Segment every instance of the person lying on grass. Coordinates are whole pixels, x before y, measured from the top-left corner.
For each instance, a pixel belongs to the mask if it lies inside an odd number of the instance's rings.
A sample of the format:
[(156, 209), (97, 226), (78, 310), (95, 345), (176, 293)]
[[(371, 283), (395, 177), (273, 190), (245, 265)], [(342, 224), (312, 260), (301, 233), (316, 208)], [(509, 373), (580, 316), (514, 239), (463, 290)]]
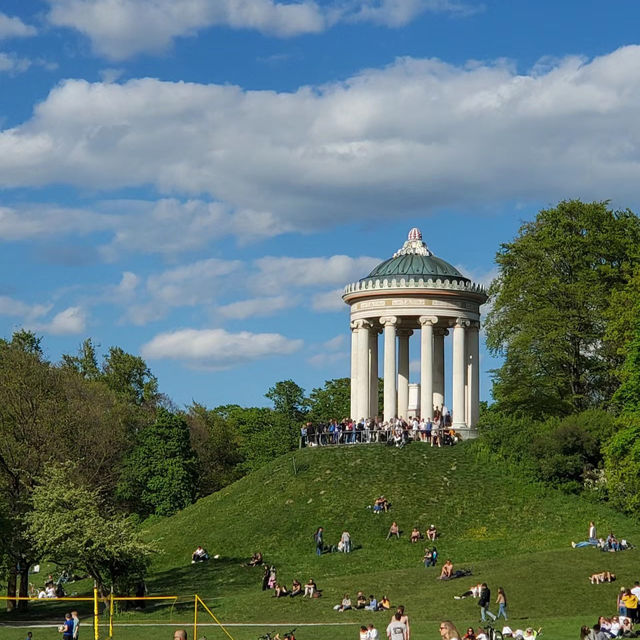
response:
[(601, 572), (592, 574), (589, 578), (591, 584), (598, 584), (608, 582), (612, 582), (616, 580), (616, 574), (612, 573), (608, 571)]
[(480, 583), (470, 587), (468, 590), (459, 595), (454, 595), (454, 599), (458, 600), (460, 599), (464, 599), (468, 597), (479, 598), (482, 587), (482, 584)]

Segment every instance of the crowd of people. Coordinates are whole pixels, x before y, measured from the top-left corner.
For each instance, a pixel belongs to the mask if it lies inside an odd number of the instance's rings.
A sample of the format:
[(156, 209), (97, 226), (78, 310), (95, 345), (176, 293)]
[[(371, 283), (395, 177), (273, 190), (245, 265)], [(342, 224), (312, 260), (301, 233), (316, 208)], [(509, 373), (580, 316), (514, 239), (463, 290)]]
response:
[(345, 419), (341, 421), (333, 420), (328, 423), (315, 423), (308, 422), (301, 427), (301, 446), (318, 446), (365, 443), (384, 443), (400, 447), (410, 442), (425, 442), (434, 447), (450, 446), (461, 440), (460, 434), (453, 429), (450, 413), (446, 413), (436, 412), (434, 419), (427, 418), (409, 417), (407, 421), (400, 417), (385, 421), (377, 417), (357, 420)]

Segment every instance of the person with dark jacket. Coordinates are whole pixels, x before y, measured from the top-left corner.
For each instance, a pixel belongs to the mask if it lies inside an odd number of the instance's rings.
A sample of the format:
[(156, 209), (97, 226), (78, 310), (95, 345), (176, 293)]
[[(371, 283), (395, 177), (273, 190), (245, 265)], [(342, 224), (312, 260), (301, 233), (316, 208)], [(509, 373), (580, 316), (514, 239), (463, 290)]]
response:
[(488, 610), (491, 602), (491, 594), (489, 589), (486, 583), (482, 583), (478, 604), (481, 609), (481, 619), (484, 623), (486, 620), (486, 616), (488, 616), (494, 621), (496, 620), (496, 616)]

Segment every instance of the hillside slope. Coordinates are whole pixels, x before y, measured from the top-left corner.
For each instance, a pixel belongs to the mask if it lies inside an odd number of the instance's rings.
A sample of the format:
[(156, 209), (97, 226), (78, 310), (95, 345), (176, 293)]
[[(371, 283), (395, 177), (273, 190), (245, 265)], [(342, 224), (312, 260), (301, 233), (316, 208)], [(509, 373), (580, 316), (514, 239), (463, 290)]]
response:
[[(202, 500), (174, 516), (151, 524), (147, 532), (164, 549), (154, 562), (149, 587), (156, 592), (198, 593), (215, 601), (218, 612), (225, 620), (333, 620), (336, 615), (331, 609), (344, 592), (388, 593), (394, 604), (401, 600), (419, 617), (429, 620), (444, 616), (474, 620), (479, 612), (471, 600), (455, 601), (452, 596), (478, 580), (486, 580), (495, 591), (500, 584), (508, 591), (511, 614), (517, 618), (546, 618), (570, 614), (590, 616), (615, 609), (615, 594), (620, 584), (591, 586), (586, 579), (590, 573), (606, 569), (617, 572), (626, 582), (640, 577), (640, 565), (636, 551), (608, 555), (593, 549), (572, 550), (569, 542), (584, 537), (589, 519), (595, 519), (601, 532), (611, 530), (634, 541), (635, 528), (631, 520), (605, 507), (536, 486), (476, 461), (471, 444), (437, 450), (415, 443), (401, 450), (376, 445), (301, 450), (282, 457), (220, 492)], [(261, 570), (240, 566), (256, 550), (262, 550), (266, 561), (277, 565), (279, 578), (289, 585), (294, 576), (304, 582), (312, 575), (324, 591), (324, 597), (315, 601), (277, 600), (260, 591)], [(437, 543), (441, 559), (451, 558), (456, 567), (471, 567), (477, 577), (443, 583), (434, 579), (440, 571), (422, 567), (421, 559), (426, 543), (410, 544), (407, 537), (415, 524), (423, 531), (434, 522), (443, 534)], [(315, 555), (312, 535), (318, 524), (324, 526), (326, 543), (337, 543), (343, 527), (349, 530), (356, 548), (352, 554)], [(190, 552), (201, 543), (213, 554), (221, 554), (220, 560), (201, 565), (190, 565)], [(393, 504), (390, 514), (374, 515), (367, 506), (382, 492)], [(384, 540), (391, 521), (395, 519), (405, 533), (400, 540)], [(364, 621), (368, 614), (351, 611), (344, 620)]]

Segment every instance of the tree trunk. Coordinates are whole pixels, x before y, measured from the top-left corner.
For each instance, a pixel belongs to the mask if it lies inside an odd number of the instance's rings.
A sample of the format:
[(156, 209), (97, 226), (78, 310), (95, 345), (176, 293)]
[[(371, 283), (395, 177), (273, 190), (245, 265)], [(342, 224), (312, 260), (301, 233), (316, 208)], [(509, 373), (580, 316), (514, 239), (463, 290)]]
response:
[(16, 606), (16, 600), (10, 598), (15, 598), (16, 594), (17, 582), (17, 569), (15, 564), (11, 564), (13, 565), (9, 568), (7, 582), (7, 597), (11, 599), (6, 600), (6, 609), (8, 613), (14, 610)]
[[(20, 580), (19, 597), (28, 597), (29, 593), (29, 571), (30, 565), (23, 561), (20, 564), (20, 570), (19, 572)], [(19, 600), (17, 607), (20, 610), (26, 610), (28, 606), (28, 600)]]

